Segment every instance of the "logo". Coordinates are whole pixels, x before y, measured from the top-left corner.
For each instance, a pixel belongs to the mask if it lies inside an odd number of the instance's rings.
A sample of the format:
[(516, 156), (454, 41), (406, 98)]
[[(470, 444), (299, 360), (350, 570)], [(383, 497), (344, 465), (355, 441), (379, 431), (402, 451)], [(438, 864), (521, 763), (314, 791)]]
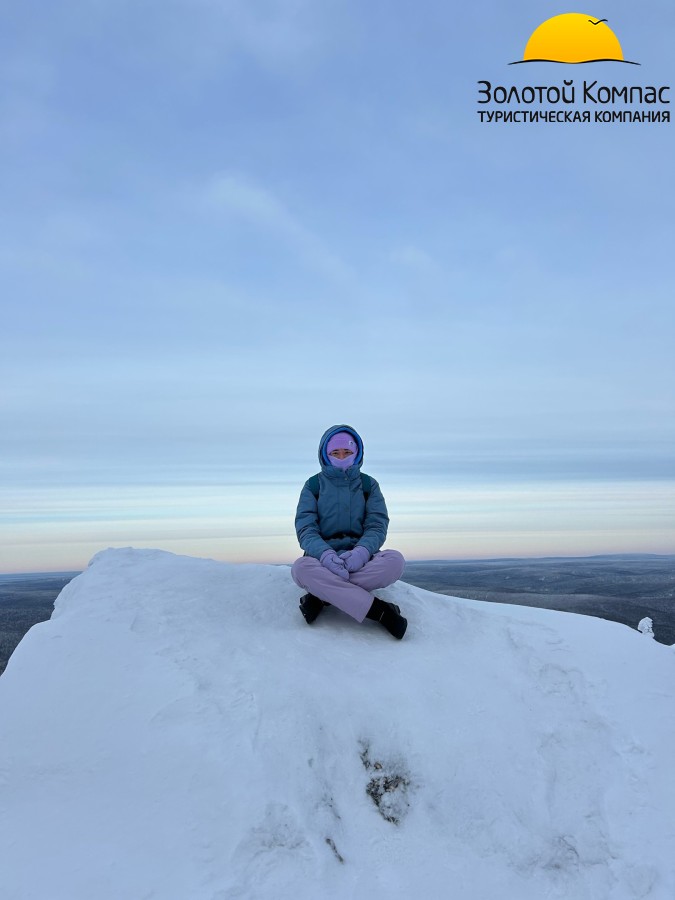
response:
[(641, 65), (624, 59), (621, 43), (607, 23), (608, 19), (599, 19), (580, 13), (565, 13), (549, 18), (536, 28), (527, 42), (522, 60), (518, 60), (510, 65), (532, 62), (549, 62), (569, 64), (579, 64), (597, 62), (621, 62), (633, 65)]
[[(551, 84), (549, 67), (533, 65), (524, 69), (529, 84), (507, 83), (500, 76), (497, 85), (487, 79), (478, 80), (478, 113), (481, 123), (504, 125), (559, 124), (670, 124), (670, 85), (636, 84), (625, 69), (627, 83), (615, 84), (608, 67), (601, 66), (589, 76), (586, 71), (576, 84), (569, 70)], [(605, 18), (597, 18), (581, 13), (563, 13), (547, 19), (534, 30), (526, 44), (522, 59), (512, 62), (509, 66), (527, 63), (578, 65), (594, 63), (621, 63), (631, 66), (642, 66), (637, 62), (625, 59), (621, 44)]]

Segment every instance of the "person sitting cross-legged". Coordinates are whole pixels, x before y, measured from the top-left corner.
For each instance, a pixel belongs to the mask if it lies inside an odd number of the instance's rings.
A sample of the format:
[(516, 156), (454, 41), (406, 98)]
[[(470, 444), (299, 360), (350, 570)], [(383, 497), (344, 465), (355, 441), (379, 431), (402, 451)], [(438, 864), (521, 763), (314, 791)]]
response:
[(405, 564), (402, 554), (394, 549), (381, 550), (386, 538), (389, 520), (385, 502), (377, 480), (361, 472), (363, 457), (363, 442), (356, 430), (347, 425), (338, 425), (326, 430), (319, 444), (320, 473), (309, 479), (302, 488), (295, 518), (296, 535), (305, 555), (296, 560), (291, 569), (292, 578), (298, 586), (308, 592), (301, 600), (300, 607), (308, 623), (313, 622), (326, 604), (334, 606), (360, 622), (367, 618), (378, 622), (398, 640), (404, 636), (408, 622), (400, 613), (399, 607), (373, 596), (375, 590), (391, 585), (401, 577)]

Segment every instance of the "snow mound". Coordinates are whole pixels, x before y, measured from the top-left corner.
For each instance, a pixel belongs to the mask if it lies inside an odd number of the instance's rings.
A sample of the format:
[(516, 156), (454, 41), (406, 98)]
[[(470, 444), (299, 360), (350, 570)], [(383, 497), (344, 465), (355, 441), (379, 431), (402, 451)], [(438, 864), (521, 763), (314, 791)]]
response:
[(380, 595), (399, 604), (409, 619), (408, 634), (399, 643), (373, 622), (359, 625), (331, 607), (309, 628), (297, 609), (299, 593), (286, 566), (236, 565), (130, 549), (106, 551), (62, 591), (51, 620), (34, 627), (19, 645), (0, 681), (0, 866), (3, 900), (295, 900), (426, 897), (430, 898), (622, 900), (675, 898), (675, 820), (673, 682), (675, 659), (672, 650), (616, 623), (545, 610), (476, 603), (423, 591), (400, 582)]

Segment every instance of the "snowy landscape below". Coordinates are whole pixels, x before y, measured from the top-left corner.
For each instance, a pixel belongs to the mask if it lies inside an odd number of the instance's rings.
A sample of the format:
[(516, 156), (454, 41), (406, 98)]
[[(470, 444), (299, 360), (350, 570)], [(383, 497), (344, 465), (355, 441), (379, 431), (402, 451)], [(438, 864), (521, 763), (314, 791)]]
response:
[(359, 624), (330, 608), (309, 628), (297, 611), (298, 591), (286, 566), (234, 565), (152, 551), (105, 550), (61, 591), (51, 619), (33, 627), (19, 644), (0, 680), (0, 865), (3, 900), (152, 900), (251, 900), (452, 897), (477, 899), (674, 900), (675, 812), (673, 689), (675, 650), (618, 623), (542, 609), (458, 599), (400, 582), (379, 595), (400, 605), (410, 624), (404, 641), (396, 642), (374, 622)]

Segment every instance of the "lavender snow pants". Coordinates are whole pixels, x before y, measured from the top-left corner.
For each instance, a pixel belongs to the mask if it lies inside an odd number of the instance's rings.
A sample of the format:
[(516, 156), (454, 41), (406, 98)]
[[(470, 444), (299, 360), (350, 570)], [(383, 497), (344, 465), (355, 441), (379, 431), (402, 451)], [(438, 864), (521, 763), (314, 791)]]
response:
[(401, 577), (406, 562), (401, 553), (395, 550), (385, 550), (375, 554), (365, 566), (357, 572), (351, 573), (349, 582), (327, 570), (316, 558), (307, 556), (297, 559), (290, 570), (295, 583), (301, 588), (347, 613), (359, 622), (363, 621), (373, 601), (373, 597), (369, 592), (392, 584)]

